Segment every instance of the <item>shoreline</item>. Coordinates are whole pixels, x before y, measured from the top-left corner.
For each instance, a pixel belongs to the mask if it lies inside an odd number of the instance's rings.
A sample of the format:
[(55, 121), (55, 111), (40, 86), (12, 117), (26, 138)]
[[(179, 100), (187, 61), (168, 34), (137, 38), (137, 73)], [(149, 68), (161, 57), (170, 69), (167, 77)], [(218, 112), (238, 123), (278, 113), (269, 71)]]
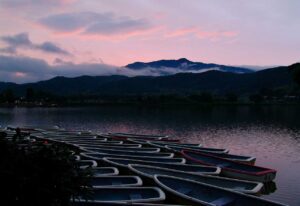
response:
[(190, 108), (197, 107), (210, 106), (208, 107), (223, 106), (231, 106), (229, 107), (236, 106), (289, 106), (300, 106), (300, 102), (292, 102), (288, 103), (288, 102), (281, 103), (281, 102), (276, 103), (274, 102), (270, 103), (264, 102), (266, 103), (229, 103), (223, 102), (225, 103), (160, 103), (146, 103), (148, 104), (142, 103), (144, 104), (136, 103), (103, 103), (91, 104), (93, 103), (87, 104), (54, 104), (56, 105), (50, 104), (43, 105), (29, 104), (0, 104), (0, 108), (54, 108), (75, 107), (96, 107), (109, 106), (113, 107), (126, 106), (130, 107), (134, 106), (143, 107), (170, 107), (168, 106), (175, 107), (187, 106)]

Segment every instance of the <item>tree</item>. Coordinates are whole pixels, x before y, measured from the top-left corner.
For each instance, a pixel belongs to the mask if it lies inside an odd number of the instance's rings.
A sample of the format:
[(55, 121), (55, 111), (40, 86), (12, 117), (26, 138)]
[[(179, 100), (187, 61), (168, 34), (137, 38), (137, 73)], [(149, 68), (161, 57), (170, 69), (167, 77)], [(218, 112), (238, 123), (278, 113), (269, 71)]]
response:
[(293, 77), (294, 81), (299, 85), (300, 85), (300, 63), (297, 63), (292, 65), (291, 64), (290, 69), (291, 70)]
[(26, 100), (29, 101), (33, 101), (35, 96), (35, 93), (33, 88), (27, 88), (26, 93)]
[(3, 205), (30, 206), (66, 206), (70, 204), (71, 197), (80, 194), (85, 194), (89, 188), (88, 186), (90, 174), (89, 170), (82, 170), (76, 163), (70, 150), (64, 146), (56, 144), (48, 144), (46, 145), (38, 143), (32, 146), (29, 144), (25, 147), (21, 148), (19, 144), (10, 142), (5, 139), (0, 137), (0, 178), (1, 186), (6, 189), (1, 194), (1, 201)]
[(237, 95), (234, 93), (230, 93), (226, 94), (226, 100), (230, 102), (236, 102), (238, 99)]
[(208, 92), (205, 92), (201, 93), (200, 97), (200, 101), (203, 102), (207, 103), (211, 103), (213, 100), (212, 94)]
[(249, 96), (249, 100), (255, 103), (261, 103), (263, 101), (263, 97), (259, 94), (254, 94)]
[(188, 97), (191, 99), (191, 100), (203, 103), (209, 103), (213, 102), (213, 97), (211, 93), (207, 92), (203, 92), (200, 94), (193, 94)]
[(8, 89), (4, 91), (3, 94), (3, 98), (5, 102), (12, 103), (14, 102), (15, 98), (13, 91), (10, 89)]

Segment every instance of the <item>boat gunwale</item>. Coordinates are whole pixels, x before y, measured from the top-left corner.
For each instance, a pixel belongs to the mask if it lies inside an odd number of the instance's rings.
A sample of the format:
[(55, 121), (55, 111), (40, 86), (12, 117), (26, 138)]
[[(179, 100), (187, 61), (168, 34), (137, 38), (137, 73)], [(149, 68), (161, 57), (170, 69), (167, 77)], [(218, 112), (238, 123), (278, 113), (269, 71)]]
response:
[(117, 185), (112, 185), (96, 186), (92, 185), (92, 188), (102, 188), (107, 187), (105, 188), (110, 187), (126, 187), (141, 186), (143, 185), (143, 181), (142, 181), (141, 177), (134, 175), (109, 175), (107, 176), (97, 176), (90, 178), (92, 179), (111, 178), (116, 179), (121, 178), (119, 179), (124, 178), (132, 178), (136, 180), (136, 183), (123, 184)]
[[(118, 168), (114, 167), (100, 167), (96, 166), (98, 167), (93, 167), (92, 169), (93, 177), (97, 177), (107, 176), (107, 174), (109, 174), (109, 176), (115, 176), (119, 175), (119, 171)], [(98, 170), (96, 169), (112, 169), (113, 171), (113, 173), (104, 173), (102, 176), (102, 174), (98, 174), (98, 176), (96, 173), (96, 176), (95, 175), (94, 173), (96, 172), (94, 171), (93, 170)]]
[[(220, 154), (228, 154), (229, 152), (229, 150), (227, 149), (210, 148), (207, 147), (200, 147), (196, 149), (202, 150), (201, 149), (206, 153), (210, 153), (215, 154), (213, 153)], [(195, 151), (199, 152), (196, 150), (195, 150), (182, 146), (165, 145), (164, 147), (170, 150), (175, 151), (176, 151), (176, 150), (172, 148), (180, 149), (180, 151), (177, 151), (177, 153), (180, 153), (182, 149), (183, 150), (188, 150)], [(217, 149), (215, 150), (209, 150), (210, 149)], [(207, 148), (208, 150), (206, 150)]]
[[(116, 158), (127, 159), (131, 157), (133, 158), (129, 160), (135, 160), (146, 161), (146, 163), (148, 158), (148, 161), (151, 161), (150, 158), (155, 158), (164, 160), (168, 160), (172, 159), (181, 160), (181, 163), (180, 161), (178, 162), (168, 162), (171, 163), (176, 163), (185, 164), (186, 162), (187, 161), (183, 158), (164, 157), (160, 157), (142, 156), (138, 156), (122, 155), (118, 155), (116, 154), (117, 157), (113, 157), (109, 156), (114, 154), (111, 154), (97, 152), (96, 154), (96, 152), (92, 154), (108, 155), (107, 156), (107, 157), (112, 158)], [(97, 160), (101, 160), (106, 157), (96, 157), (91, 155), (91, 154), (86, 154), (90, 152), (83, 152), (79, 154), (84, 157)], [(145, 158), (145, 160), (139, 159), (135, 159), (135, 157)], [(160, 163), (164, 163), (162, 162), (157, 162)], [(167, 164), (167, 161), (166, 162)]]
[[(231, 178), (222, 177), (213, 175), (209, 175), (209, 172), (207, 173), (204, 172), (203, 174), (198, 173), (196, 174), (192, 174), (188, 173), (190, 175), (193, 175), (201, 177), (207, 177), (211, 178), (222, 179), (240, 182), (250, 183), (257, 184), (252, 190), (236, 190), (234, 191), (242, 192), (248, 194), (258, 194), (262, 189), (264, 185), (263, 183), (254, 181), (243, 180)], [(188, 172), (184, 172), (179, 170), (164, 168), (146, 165), (134, 164), (129, 164), (128, 167), (130, 170), (138, 174), (139, 175), (144, 176), (148, 178), (154, 179), (154, 175), (150, 175), (147, 173), (145, 173), (135, 168), (136, 167), (143, 167), (151, 169), (157, 169), (174, 172), (185, 174)], [(194, 181), (198, 182), (199, 181), (193, 180)], [(173, 176), (171, 175), (166, 175), (169, 176)], [(191, 180), (193, 179), (189, 179), (187, 180)], [(207, 184), (209, 183), (205, 183), (203, 184)], [(183, 177), (178, 177), (181, 178)], [(235, 189), (230, 189), (233, 190)]]
[(204, 161), (199, 160), (192, 157), (187, 154), (186, 153), (186, 152), (190, 152), (206, 156), (211, 157), (222, 160), (223, 161), (228, 161), (235, 164), (241, 164), (245, 166), (254, 167), (262, 169), (266, 170), (265, 171), (257, 172), (249, 172), (236, 169), (229, 168), (225, 167), (221, 167), (222, 170), (226, 170), (244, 174), (258, 176), (262, 176), (266, 174), (274, 173), (278, 172), (274, 169), (271, 169), (258, 166), (254, 165), (250, 165), (245, 163), (239, 162), (235, 162), (235, 161), (219, 157), (214, 156), (212, 155), (199, 152), (192, 151), (186, 150), (182, 150), (180, 153), (187, 159), (195, 162), (199, 164), (201, 164), (213, 166), (217, 166), (218, 165), (211, 164)]
[(130, 150), (123, 149), (125, 150), (119, 149), (121, 150), (116, 149), (102, 148), (86, 149), (84, 148), (86, 147), (81, 147), (80, 145), (79, 149), (86, 150), (94, 151), (97, 150), (95, 151), (99, 150), (117, 152), (122, 152), (137, 153), (147, 153), (151, 154), (156, 153), (156, 154), (160, 152), (160, 148), (155, 148), (158, 150), (154, 151), (135, 151), (129, 149), (133, 149), (135, 148), (130, 148), (128, 149)]
[[(119, 163), (113, 160), (120, 160), (140, 162), (140, 165), (146, 165), (148, 164), (143, 164), (143, 162), (156, 164), (159, 163), (159, 164), (174, 165), (182, 166), (203, 167), (214, 168), (215, 170), (213, 173), (212, 171), (210, 175), (219, 175), (221, 171), (221, 169), (220, 167), (210, 166), (202, 165), (204, 166), (198, 165), (191, 165), (179, 163), (169, 163), (155, 162), (151, 161), (133, 160), (121, 158), (110, 158), (104, 157), (106, 158), (102, 158), (103, 161), (107, 163), (112, 165), (121, 167), (129, 169), (128, 168), (128, 163), (127, 165)], [(198, 174), (202, 172), (192, 171), (184, 171), (191, 174)], [(131, 164), (139, 164), (137, 163), (129, 163)], [(153, 165), (148, 165), (151, 166)]]
[(140, 166), (150, 168), (157, 168), (165, 170), (169, 170), (173, 172), (187, 173), (190, 174), (194, 175), (198, 175), (202, 176), (200, 175), (207, 176), (218, 177), (217, 174), (218, 176), (220, 172), (220, 168), (218, 166), (216, 170), (217, 171), (211, 172), (200, 172), (184, 171), (174, 169), (166, 168), (165, 168), (157, 166), (148, 165), (138, 164), (128, 164), (129, 169), (132, 168), (134, 169), (134, 166)]
[(75, 145), (81, 148), (83, 148), (93, 150), (100, 150), (102, 149), (107, 150), (120, 150), (124, 151), (135, 152), (150, 153), (150, 154), (154, 153), (158, 153), (160, 152), (160, 148), (151, 148), (135, 147), (128, 147), (124, 146), (124, 147), (105, 146), (101, 147), (102, 145), (99, 146), (99, 148), (91, 146), (82, 145), (74, 144)]

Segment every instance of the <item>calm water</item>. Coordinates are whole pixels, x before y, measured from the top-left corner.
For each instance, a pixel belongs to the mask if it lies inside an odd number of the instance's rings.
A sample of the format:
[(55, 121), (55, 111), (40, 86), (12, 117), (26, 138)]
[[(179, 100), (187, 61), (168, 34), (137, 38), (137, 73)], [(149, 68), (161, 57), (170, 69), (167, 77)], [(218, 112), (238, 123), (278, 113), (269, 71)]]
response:
[(230, 149), (231, 153), (249, 155), (257, 157), (257, 165), (273, 168), (278, 171), (275, 181), (275, 185), (270, 185), (274, 192), (263, 197), (295, 206), (300, 206), (300, 106), (262, 106), (258, 107), (250, 106), (216, 106), (218, 107), (184, 108), (150, 108), (116, 107), (62, 108), (16, 108), (12, 109), (0, 108), (0, 125), (59, 125), (65, 128), (72, 129), (87, 129), (100, 132), (126, 132), (137, 133), (166, 134), (180, 139), (184, 142), (201, 142), (204, 146), (226, 148)]

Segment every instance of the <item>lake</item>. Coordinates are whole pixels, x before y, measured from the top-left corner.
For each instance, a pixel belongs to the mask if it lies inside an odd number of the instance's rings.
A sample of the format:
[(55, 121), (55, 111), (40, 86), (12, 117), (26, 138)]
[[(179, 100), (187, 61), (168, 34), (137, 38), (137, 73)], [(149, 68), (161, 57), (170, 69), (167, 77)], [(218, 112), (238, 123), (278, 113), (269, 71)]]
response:
[(274, 200), (294, 206), (300, 206), (300, 106), (273, 106), (267, 105), (265, 106), (206, 106), (187, 108), (182, 106), (178, 107), (166, 107), (160, 108), (115, 106), (64, 108), (0, 108), (0, 125), (4, 126), (9, 125), (33, 125), (37, 126), (56, 125), (69, 129), (73, 129), (90, 130), (100, 132), (124, 132), (148, 134), (163, 134), (180, 139), (184, 142), (195, 143), (200, 143), (208, 147), (228, 148), (233, 154), (251, 155), (257, 158), (257, 165), (272, 168), (277, 170), (277, 176), (274, 183), (267, 185), (266, 193), (263, 197)]

